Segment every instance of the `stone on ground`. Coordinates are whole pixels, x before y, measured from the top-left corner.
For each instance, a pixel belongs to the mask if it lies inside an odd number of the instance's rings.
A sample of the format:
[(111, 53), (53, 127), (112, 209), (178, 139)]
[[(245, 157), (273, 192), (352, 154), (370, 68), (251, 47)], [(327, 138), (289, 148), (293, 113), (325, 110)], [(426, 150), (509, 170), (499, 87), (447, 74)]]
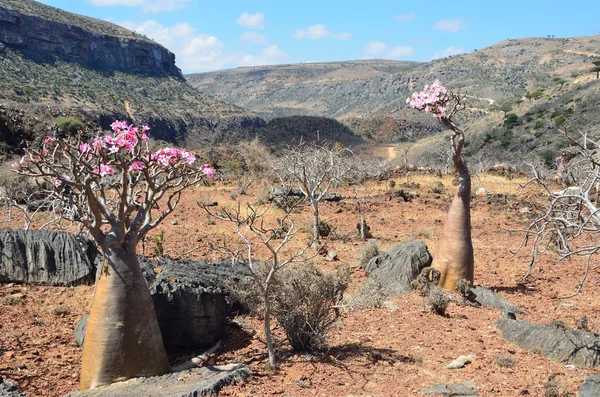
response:
[(218, 395), (219, 391), (225, 386), (233, 382), (246, 380), (251, 374), (250, 368), (243, 364), (230, 364), (226, 365), (204, 367), (148, 378), (136, 378), (91, 390), (69, 393), (64, 397), (145, 397), (149, 396), (156, 397), (193, 397)]
[(489, 289), (481, 286), (475, 286), (471, 290), (475, 296), (475, 301), (482, 305), (499, 309), (504, 313), (526, 314), (522, 309), (515, 305), (509, 302), (500, 295)]
[(368, 276), (377, 279), (380, 283), (384, 294), (389, 295), (401, 295), (411, 290), (411, 283), (420, 273), (423, 268), (429, 266), (432, 261), (432, 257), (423, 241), (414, 241), (407, 244), (402, 244), (385, 253), (371, 259), (365, 269)]
[(476, 386), (473, 382), (467, 381), (469, 382), (465, 382), (454, 384), (437, 384), (421, 392), (422, 395), (446, 396), (459, 397), (479, 397), (474, 390)]

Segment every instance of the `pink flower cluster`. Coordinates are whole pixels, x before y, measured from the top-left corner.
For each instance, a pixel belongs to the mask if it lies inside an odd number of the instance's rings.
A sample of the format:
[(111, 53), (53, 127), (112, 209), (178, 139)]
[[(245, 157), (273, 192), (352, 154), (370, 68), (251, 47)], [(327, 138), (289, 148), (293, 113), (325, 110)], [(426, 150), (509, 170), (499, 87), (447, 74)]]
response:
[(181, 159), (185, 161), (189, 165), (193, 164), (196, 159), (193, 154), (182, 149), (170, 148), (164, 148), (150, 155), (150, 159), (157, 161), (160, 165), (167, 166), (172, 165), (176, 163)]
[(411, 107), (418, 110), (425, 110), (425, 111), (436, 115), (441, 118), (446, 117), (446, 107), (447, 99), (446, 97), (447, 89), (441, 85), (441, 83), (437, 79), (430, 85), (426, 85), (423, 91), (419, 92), (414, 92), (406, 101), (409, 105)]
[(141, 130), (134, 126), (130, 125), (123, 121), (116, 121), (111, 124), (111, 127), (114, 132), (114, 136), (106, 135), (103, 137), (97, 137), (94, 139), (91, 148), (88, 143), (80, 145), (79, 149), (81, 153), (87, 153), (92, 147), (96, 153), (103, 149), (108, 149), (109, 154), (117, 153), (120, 149), (125, 148), (128, 152), (132, 152), (134, 145), (138, 143), (139, 140), (146, 141), (149, 139), (145, 132), (149, 130), (149, 126), (143, 126)]
[(215, 173), (215, 169), (208, 164), (203, 164), (201, 167), (201, 172), (209, 178), (214, 178)]
[(104, 164), (100, 164), (99, 170), (98, 168), (93, 168), (92, 172), (101, 174), (99, 175), (101, 176), (110, 176), (115, 174), (116, 172), (114, 168), (113, 168), (109, 165)]

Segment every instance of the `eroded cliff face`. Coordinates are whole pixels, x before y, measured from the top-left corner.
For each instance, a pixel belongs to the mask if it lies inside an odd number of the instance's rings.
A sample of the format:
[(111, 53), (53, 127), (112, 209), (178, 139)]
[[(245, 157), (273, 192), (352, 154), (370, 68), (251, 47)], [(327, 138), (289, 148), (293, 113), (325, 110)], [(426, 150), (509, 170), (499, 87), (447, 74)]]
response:
[(113, 35), (92, 32), (74, 24), (63, 23), (24, 13), (12, 8), (14, 4), (10, 2), (4, 3), (0, 1), (0, 43), (18, 50), (26, 56), (35, 60), (49, 62), (56, 58), (65, 61), (78, 63), (86, 67), (102, 71), (112, 71), (116, 70), (131, 73), (136, 73), (154, 76), (171, 76), (181, 80), (185, 80), (182, 74), (175, 64), (175, 55), (158, 44), (141, 38), (129, 37), (121, 37)]

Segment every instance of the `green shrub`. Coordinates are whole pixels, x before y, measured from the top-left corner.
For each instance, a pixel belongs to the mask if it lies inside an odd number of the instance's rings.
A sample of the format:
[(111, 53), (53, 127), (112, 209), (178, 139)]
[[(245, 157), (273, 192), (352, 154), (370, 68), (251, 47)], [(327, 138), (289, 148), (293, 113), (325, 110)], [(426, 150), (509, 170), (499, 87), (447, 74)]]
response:
[(534, 129), (539, 129), (543, 127), (544, 123), (540, 120), (538, 120), (534, 126)]
[(546, 148), (539, 151), (538, 154), (540, 157), (544, 162), (546, 166), (550, 167), (554, 166), (557, 154), (556, 151), (550, 148)]
[(555, 121), (555, 125), (558, 127), (562, 126), (566, 121), (566, 118), (562, 116), (560, 117), (558, 117)]
[(519, 124), (519, 119), (517, 115), (513, 113), (510, 114), (509, 113), (504, 121), (504, 125), (508, 128), (510, 129)]
[(81, 131), (85, 131), (85, 124), (81, 120), (74, 117), (60, 117), (54, 120), (54, 124), (64, 133), (70, 135), (74, 135)]

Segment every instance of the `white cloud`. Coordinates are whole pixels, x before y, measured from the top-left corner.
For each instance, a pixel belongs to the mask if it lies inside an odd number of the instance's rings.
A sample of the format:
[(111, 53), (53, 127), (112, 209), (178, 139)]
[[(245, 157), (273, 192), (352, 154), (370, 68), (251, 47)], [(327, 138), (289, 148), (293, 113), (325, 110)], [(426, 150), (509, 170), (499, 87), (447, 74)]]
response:
[(115, 6), (138, 7), (145, 13), (155, 13), (153, 14), (172, 11), (185, 8), (191, 0), (87, 0), (92, 4), (98, 6)]
[(446, 49), (435, 52), (432, 57), (433, 60), (442, 58), (455, 55), (466, 53), (467, 51), (466, 49), (462, 47), (458, 48), (451, 46)]
[(399, 14), (394, 16), (394, 19), (400, 21), (410, 21), (415, 19), (416, 18), (416, 14), (413, 12), (411, 12), (407, 14)]
[(436, 30), (440, 30), (452, 32), (456, 32), (467, 28), (467, 26), (463, 19), (458, 19), (454, 20), (441, 20), (437, 22), (433, 25), (432, 29)]
[(352, 37), (352, 33), (335, 33), (330, 31), (322, 24), (316, 24), (303, 29), (297, 29), (294, 35), (295, 39), (320, 39), (330, 37), (339, 40), (346, 40)]
[(264, 29), (264, 14), (262, 13), (249, 14), (248, 12), (244, 12), (236, 19), (236, 23), (237, 23), (249, 29)]
[(372, 41), (367, 44), (364, 51), (363, 59), (398, 59), (408, 57), (414, 55), (414, 49), (410, 46), (399, 46), (393, 47), (384, 42), (376, 41)]
[(288, 58), (287, 54), (279, 49), (279, 47), (275, 44), (272, 45), (262, 50), (260, 54), (256, 56), (247, 54), (243, 56), (242, 60), (239, 62), (239, 66), (256, 66), (261, 65), (280, 64), (285, 62)]
[(154, 20), (148, 20), (139, 24), (131, 21), (120, 22), (119, 25), (138, 33), (143, 34), (161, 44), (176, 54), (177, 65), (186, 73), (209, 71), (240, 66), (250, 66), (285, 63), (289, 57), (275, 44), (265, 47), (257, 54), (249, 54), (239, 50), (235, 50), (228, 46), (216, 36), (200, 32), (188, 23), (178, 23), (171, 26), (165, 26)]
[(251, 32), (247, 32), (243, 33), (240, 37), (240, 40), (244, 43), (248, 43), (258, 45), (267, 45), (268, 43), (268, 39), (267, 35), (254, 32), (250, 31)]
[(214, 36), (199, 32), (192, 26), (188, 23), (178, 23), (170, 27), (166, 27), (152, 19), (141, 23), (137, 23), (129, 21), (119, 23), (121, 26), (145, 35), (161, 44), (176, 54), (177, 58), (177, 66), (186, 71), (202, 71), (220, 69), (233, 60), (231, 56), (224, 55), (225, 44)]

